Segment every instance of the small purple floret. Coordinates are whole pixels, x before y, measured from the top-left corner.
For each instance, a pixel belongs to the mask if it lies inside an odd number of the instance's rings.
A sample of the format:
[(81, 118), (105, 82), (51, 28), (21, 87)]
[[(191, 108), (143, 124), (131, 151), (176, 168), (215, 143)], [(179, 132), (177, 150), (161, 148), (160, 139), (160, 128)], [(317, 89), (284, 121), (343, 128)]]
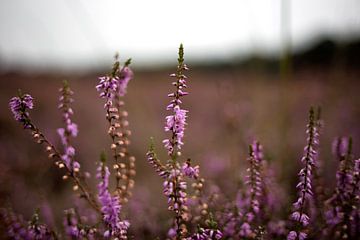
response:
[(29, 116), (29, 113), (26, 111), (29, 109), (33, 109), (34, 105), (33, 102), (33, 98), (31, 95), (27, 94), (24, 95), (20, 97), (14, 97), (10, 99), (9, 106), (14, 116), (15, 120), (16, 120), (24, 124), (25, 127), (28, 127), (26, 122)]

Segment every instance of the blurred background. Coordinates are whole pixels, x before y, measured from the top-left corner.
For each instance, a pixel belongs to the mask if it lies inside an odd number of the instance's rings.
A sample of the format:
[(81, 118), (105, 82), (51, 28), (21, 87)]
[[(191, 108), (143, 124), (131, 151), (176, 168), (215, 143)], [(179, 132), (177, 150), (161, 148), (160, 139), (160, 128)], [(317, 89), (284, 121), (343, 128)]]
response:
[[(54, 143), (60, 147), (56, 129), (62, 126), (61, 113), (57, 110), (58, 90), (64, 78), (68, 80), (74, 92), (74, 120), (79, 126), (80, 133), (75, 142), (77, 158), (84, 168), (94, 175), (99, 153), (110, 146), (102, 100), (95, 89), (99, 77), (108, 73), (111, 69), (115, 53), (118, 52), (122, 62), (131, 57), (135, 77), (129, 84), (125, 99), (129, 117), (130, 127), (133, 132), (130, 150), (137, 158), (137, 173), (132, 206), (140, 212), (164, 222), (166, 210), (161, 181), (146, 161), (145, 156), (150, 136), (154, 137), (159, 157), (165, 162), (166, 154), (161, 142), (166, 136), (163, 130), (166, 113), (165, 108), (169, 100), (166, 96), (172, 89), (169, 74), (176, 70), (178, 45), (183, 42), (185, 49), (185, 60), (190, 68), (188, 82), (190, 95), (184, 99), (184, 108), (189, 110), (188, 126), (185, 134), (184, 159), (190, 157), (195, 164), (200, 164), (207, 179), (226, 189), (228, 198), (233, 198), (246, 166), (247, 145), (256, 139), (263, 143), (266, 157), (277, 170), (276, 175), (283, 188), (293, 193), (303, 149), (306, 143), (305, 127), (310, 106), (321, 106), (324, 123), (321, 139), (320, 159), (325, 181), (332, 190), (337, 163), (331, 153), (331, 142), (337, 136), (352, 136), (354, 140), (354, 155), (359, 156), (360, 121), (360, 2), (356, 0), (343, 0), (293, 1), (289, 0), (169, 1), (122, 1), (68, 0), (48, 1), (2, 0), (0, 6), (0, 205), (11, 203), (16, 211), (29, 217), (36, 206), (45, 209), (48, 221), (55, 225), (61, 224), (62, 209), (73, 207), (71, 184), (60, 179), (62, 174), (46, 156), (41, 147), (37, 145), (13, 118), (8, 108), (8, 100), (20, 90), (35, 97), (35, 108), (31, 113), (33, 120)], [(130, 214), (130, 218), (133, 222), (146, 220), (138, 219)], [(145, 203), (153, 208), (142, 209)], [(145, 224), (154, 224), (153, 220)]]

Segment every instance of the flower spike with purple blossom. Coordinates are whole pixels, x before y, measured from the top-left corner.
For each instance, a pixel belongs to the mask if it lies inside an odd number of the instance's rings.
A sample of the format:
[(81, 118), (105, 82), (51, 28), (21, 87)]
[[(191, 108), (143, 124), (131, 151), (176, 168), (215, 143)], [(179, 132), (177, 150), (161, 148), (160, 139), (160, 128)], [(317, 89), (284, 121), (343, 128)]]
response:
[(304, 163), (304, 167), (300, 170), (299, 174), (300, 182), (295, 186), (299, 189), (297, 201), (293, 205), (294, 210), (292, 213), (290, 218), (296, 222), (296, 231), (291, 231), (288, 235), (288, 239), (292, 239), (297, 236), (301, 239), (305, 239), (310, 219), (307, 213), (305, 213), (308, 207), (313, 196), (312, 186), (313, 170), (315, 166), (315, 158), (317, 153), (318, 137), (318, 133), (316, 124), (315, 120), (315, 116), (313, 108), (311, 106), (309, 114), (309, 121), (306, 132), (308, 135), (306, 148), (305, 146), (304, 151), (304, 157), (300, 160)]
[[(184, 64), (184, 51), (182, 43), (179, 48), (179, 53), (177, 72), (169, 76), (177, 78), (172, 84), (176, 88), (175, 92), (168, 94), (172, 99), (166, 109), (172, 113), (166, 117), (165, 128), (165, 132), (170, 132), (171, 136), (163, 141), (169, 157), (166, 165), (163, 165), (157, 157), (154, 148), (153, 143), (151, 143), (147, 156), (148, 161), (156, 171), (164, 180), (164, 194), (168, 199), (168, 209), (176, 214), (173, 220), (173, 225), (168, 232), (169, 239), (206, 239), (210, 238), (215, 239), (221, 238), (222, 234), (218, 228), (198, 228), (196, 234), (191, 235), (191, 230), (195, 230), (187, 227), (191, 226), (190, 221), (196, 226), (204, 225), (207, 219), (202, 218), (208, 215), (208, 206), (201, 198), (201, 190), (205, 179), (199, 177), (199, 166), (192, 167), (190, 160), (181, 164), (178, 158), (181, 154), (180, 150), (183, 144), (184, 131), (186, 126), (187, 110), (182, 109), (180, 105), (182, 104), (181, 97), (189, 94), (184, 90), (187, 88), (186, 81), (187, 77), (182, 73), (189, 68)], [(192, 184), (195, 193), (192, 197), (199, 205), (201, 212), (201, 216), (192, 217), (189, 210), (187, 187), (188, 186), (186, 178), (191, 179), (196, 181)], [(200, 219), (205, 221), (200, 223)]]
[(130, 225), (128, 221), (124, 219), (124, 221), (120, 220), (120, 214), (122, 206), (120, 204), (118, 196), (111, 196), (109, 189), (109, 180), (110, 172), (108, 168), (105, 164), (105, 153), (101, 153), (101, 160), (100, 165), (97, 170), (97, 174), (96, 177), (101, 181), (98, 185), (98, 197), (101, 204), (101, 211), (103, 215), (103, 219), (106, 224), (107, 228), (103, 236), (107, 238), (113, 237), (117, 237), (119, 239), (127, 239), (127, 231)]
[(33, 102), (33, 98), (31, 95), (27, 94), (22, 94), (19, 89), (19, 95), (20, 96), (11, 98), (10, 103), (9, 101), (9, 106), (13, 114), (16, 121), (18, 121), (23, 124), (24, 128), (31, 128), (29, 117), (28, 109), (33, 109), (34, 105)]
[[(19, 92), (19, 96), (11, 98), (9, 105), (10, 109), (13, 113), (16, 120), (23, 124), (24, 128), (30, 131), (33, 138), (38, 144), (44, 145), (50, 159), (58, 159), (55, 163), (59, 168), (65, 168), (68, 175), (64, 176), (64, 180), (69, 176), (73, 179), (74, 185), (74, 190), (80, 189), (83, 197), (87, 200), (90, 205), (94, 210), (99, 211), (98, 204), (90, 190), (87, 186), (84, 178), (82, 178), (80, 173), (74, 175), (73, 172), (66, 163), (62, 157), (62, 155), (50, 141), (46, 137), (32, 121), (28, 112), (28, 109), (34, 108), (33, 99), (29, 94), (24, 94), (24, 95)], [(68, 126), (71, 135), (77, 135), (77, 127), (70, 122)], [(74, 148), (69, 147), (66, 154), (73, 156), (74, 154)], [(74, 164), (74, 168), (79, 169), (79, 165)], [(69, 108), (67, 111), (73, 112)], [(61, 98), (61, 101), (65, 100)], [(64, 106), (60, 106), (61, 108)]]
[(106, 99), (105, 107), (106, 111), (106, 118), (109, 124), (109, 128), (108, 133), (111, 138), (111, 148), (115, 162), (113, 166), (116, 172), (115, 176), (116, 180), (116, 187), (115, 191), (118, 196), (121, 203), (127, 203), (130, 196), (132, 195), (131, 190), (135, 185), (134, 176), (136, 175), (135, 166), (135, 157), (130, 154), (128, 150), (128, 146), (130, 142), (129, 138), (132, 132), (128, 128), (129, 123), (127, 119), (128, 112), (123, 109), (125, 104), (122, 98), (126, 93), (126, 89), (129, 82), (133, 77), (133, 73), (129, 66), (132, 59), (128, 59), (122, 68), (119, 63), (117, 54), (115, 58), (115, 62), (110, 76), (102, 77), (100, 78), (100, 82), (96, 89), (101, 92), (99, 96)]
[(330, 236), (334, 234), (340, 239), (344, 239), (346, 238), (351, 239), (357, 236), (360, 218), (360, 214), (358, 210), (360, 206), (359, 195), (360, 184), (359, 169), (359, 160), (354, 160), (352, 153), (352, 138), (350, 137), (349, 139), (339, 138), (340, 140), (347, 148), (337, 152), (336, 156), (340, 161), (339, 168), (336, 174), (336, 186), (335, 191), (331, 198), (327, 202), (327, 210), (325, 213), (328, 226), (324, 231), (326, 235)]
[(246, 212), (244, 212), (242, 224), (239, 233), (240, 237), (247, 238), (255, 237), (255, 233), (253, 225), (255, 225), (259, 217), (260, 213), (260, 202), (263, 192), (263, 184), (261, 171), (262, 157), (262, 151), (259, 149), (261, 148), (258, 142), (254, 141), (249, 147), (249, 155), (248, 159), (250, 166), (247, 170), (249, 173), (247, 177), (245, 182), (248, 186), (248, 191), (250, 194), (244, 200), (248, 208)]
[(183, 89), (188, 88), (186, 84), (187, 78), (182, 72), (189, 69), (184, 62), (184, 53), (183, 46), (181, 43), (179, 50), (179, 54), (177, 72), (169, 75), (177, 80), (172, 83), (176, 88), (175, 92), (167, 95), (173, 99), (169, 102), (171, 103), (167, 106), (167, 110), (173, 111), (173, 114), (166, 117), (165, 131), (168, 132), (168, 130), (172, 134), (171, 138), (163, 140), (165, 147), (168, 151), (168, 155), (174, 159), (176, 156), (178, 150), (180, 150), (182, 145), (184, 144), (182, 140), (184, 136), (184, 132), (186, 123), (187, 113), (189, 111), (181, 109), (180, 105), (182, 102), (180, 98), (189, 94)]
[(74, 160), (75, 152), (75, 148), (71, 145), (70, 141), (70, 137), (76, 137), (78, 133), (78, 127), (76, 123), (72, 122), (71, 115), (73, 115), (73, 111), (70, 105), (74, 100), (72, 99), (73, 91), (71, 90), (67, 81), (63, 81), (63, 87), (58, 90), (61, 94), (59, 100), (60, 102), (58, 108), (62, 110), (64, 124), (65, 122), (65, 127), (57, 129), (57, 131), (61, 139), (62, 144), (64, 148), (64, 153), (61, 157), (67, 167), (70, 171), (79, 172), (80, 166), (78, 162)]

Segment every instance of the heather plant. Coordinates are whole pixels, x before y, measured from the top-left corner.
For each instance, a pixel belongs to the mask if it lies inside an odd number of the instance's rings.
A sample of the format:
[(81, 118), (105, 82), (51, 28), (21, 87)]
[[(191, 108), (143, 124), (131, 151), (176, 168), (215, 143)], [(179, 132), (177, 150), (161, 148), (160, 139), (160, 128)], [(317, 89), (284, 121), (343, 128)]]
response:
[(309, 122), (307, 126), (307, 135), (308, 133), (307, 144), (304, 150), (304, 155), (301, 160), (305, 166), (300, 170), (299, 174), (299, 180), (300, 180), (296, 187), (299, 189), (297, 201), (293, 205), (294, 210), (291, 215), (291, 219), (295, 222), (294, 230), (290, 231), (287, 237), (288, 240), (302, 239), (306, 239), (307, 237), (308, 228), (310, 221), (309, 213), (307, 213), (313, 197), (313, 186), (312, 182), (313, 176), (313, 170), (315, 167), (315, 157), (317, 152), (316, 148), (319, 142), (318, 138), (319, 136), (316, 126), (314, 112), (313, 108), (311, 107), (309, 117)]
[[(79, 162), (75, 160), (76, 151), (72, 144), (72, 139), (78, 135), (78, 125), (72, 121), (73, 110), (71, 106), (73, 93), (67, 81), (63, 82), (63, 87), (59, 89), (60, 94), (58, 107), (61, 111), (64, 124), (64, 127), (58, 128), (57, 132), (60, 138), (63, 151), (58, 150), (39, 129), (33, 122), (30, 116), (29, 110), (34, 108), (33, 96), (26, 94), (19, 92), (18, 96), (11, 99), (9, 105), (15, 119), (23, 125), (24, 129), (29, 130), (32, 136), (37, 143), (44, 145), (50, 159), (54, 159), (57, 166), (61, 169), (66, 169), (62, 179), (73, 179), (73, 191), (80, 191), (80, 197), (86, 199), (89, 205), (99, 216), (99, 222), (92, 226), (85, 223), (75, 208), (65, 210), (64, 225), (64, 235), (72, 239), (91, 239), (106, 238), (127, 239), (127, 232), (130, 223), (126, 220), (122, 220), (121, 207), (127, 202), (134, 184), (133, 176), (135, 175), (135, 158), (129, 154), (127, 147), (130, 143), (129, 137), (131, 133), (128, 128), (127, 113), (123, 108), (124, 104), (122, 98), (126, 93), (127, 84), (134, 76), (129, 66), (130, 59), (121, 68), (117, 57), (110, 75), (99, 78), (100, 82), (95, 88), (100, 92), (100, 97), (105, 99), (106, 118), (109, 123), (109, 134), (112, 140), (111, 149), (113, 154), (116, 185), (114, 193), (110, 190), (109, 182), (110, 172), (105, 160), (105, 153), (101, 154), (101, 160), (98, 167), (96, 176), (99, 181), (96, 196), (87, 181), (91, 174), (82, 171)], [(35, 214), (32, 221), (27, 224), (23, 221), (22, 217), (17, 215), (8, 209), (4, 209), (2, 215), (8, 230), (9, 237), (16, 239), (55, 239), (59, 237), (45, 225), (39, 223), (39, 213)]]
[[(334, 173), (336, 182), (334, 190), (326, 184), (323, 172), (326, 163), (320, 154), (320, 138), (325, 127), (319, 111), (310, 108), (306, 131), (307, 137), (303, 155), (300, 161), (289, 159), (287, 163), (296, 166), (300, 164), (296, 188), (296, 199), (292, 192), (287, 193), (278, 180), (280, 166), (276, 166), (276, 161), (272, 162), (265, 153), (273, 150), (264, 148), (260, 141), (254, 140), (250, 143), (246, 160), (246, 175), (239, 177), (238, 188), (233, 190), (236, 194), (231, 195), (210, 178), (204, 180), (202, 169), (208, 162), (201, 166), (184, 154), (185, 134), (189, 112), (183, 105), (184, 98), (189, 94), (188, 87), (189, 80), (186, 74), (189, 69), (184, 60), (184, 47), (180, 45), (178, 55), (178, 63), (175, 73), (170, 75), (174, 89), (168, 95), (170, 102), (166, 108), (168, 114), (165, 118), (164, 132), (167, 136), (163, 143), (167, 161), (160, 161), (152, 137), (146, 156), (147, 161), (159, 176), (163, 184), (163, 193), (169, 218), (165, 225), (157, 221), (161, 212), (150, 204), (142, 186), (137, 186), (143, 194), (140, 199), (132, 198), (136, 172), (135, 159), (129, 148), (131, 135), (124, 98), (127, 92), (127, 86), (133, 75), (130, 65), (130, 59), (121, 64), (117, 56), (109, 74), (101, 77), (95, 88), (104, 103), (105, 120), (108, 128), (106, 133), (110, 143), (108, 147), (109, 155), (103, 150), (96, 166), (95, 187), (90, 185), (92, 177), (81, 164), (74, 142), (79, 134), (79, 127), (73, 120), (74, 111), (72, 107), (74, 93), (66, 80), (60, 90), (59, 107), (64, 125), (56, 130), (60, 140), (60, 146), (54, 145), (33, 121), (30, 112), (35, 106), (33, 97), (20, 91), (17, 96), (10, 99), (9, 107), (14, 117), (31, 135), (35, 142), (43, 146), (48, 156), (60, 170), (64, 180), (71, 181), (73, 190), (84, 201), (83, 210), (77, 205), (65, 210), (62, 220), (63, 226), (50, 226), (39, 210), (35, 210), (32, 218), (28, 221), (18, 214), (9, 206), (1, 208), (1, 222), (9, 239), (134, 239), (134, 231), (141, 230), (143, 238), (151, 239), (155, 236), (171, 239), (203, 240), (214, 239), (287, 239), (292, 240), (315, 239), (358, 239), (360, 235), (360, 159), (355, 158), (353, 151), (353, 139), (345, 137), (339, 137), (334, 140), (332, 148), (334, 157), (338, 163), (338, 171)], [(136, 223), (145, 226), (134, 226), (132, 220)], [(213, 149), (203, 155), (208, 156)]]
[[(184, 51), (182, 43), (179, 49), (178, 65), (176, 73), (170, 74), (171, 77), (176, 79), (171, 83), (175, 88), (174, 92), (167, 95), (172, 99), (166, 109), (172, 113), (166, 117), (165, 132), (170, 132), (170, 137), (162, 141), (163, 142), (169, 158), (164, 166), (158, 158), (154, 149), (153, 143), (151, 143), (147, 156), (148, 162), (153, 166), (155, 170), (164, 180), (164, 194), (167, 198), (168, 205), (168, 209), (174, 213), (174, 217), (172, 225), (168, 232), (169, 239), (182, 239), (186, 238), (193, 239), (220, 239), (222, 234), (208, 209), (208, 205), (201, 200), (201, 193), (204, 183), (204, 179), (200, 177), (199, 165), (193, 167), (190, 159), (183, 160), (178, 159), (182, 156), (181, 149), (184, 144), (183, 141), (187, 115), (188, 111), (181, 108), (182, 101), (182, 97), (188, 95), (187, 89), (187, 76), (183, 73), (189, 69), (184, 62)], [(195, 202), (200, 211), (198, 216), (192, 215), (189, 206), (188, 200), (189, 196)], [(185, 180), (194, 180), (192, 186), (194, 191), (192, 195), (188, 192), (188, 182)]]

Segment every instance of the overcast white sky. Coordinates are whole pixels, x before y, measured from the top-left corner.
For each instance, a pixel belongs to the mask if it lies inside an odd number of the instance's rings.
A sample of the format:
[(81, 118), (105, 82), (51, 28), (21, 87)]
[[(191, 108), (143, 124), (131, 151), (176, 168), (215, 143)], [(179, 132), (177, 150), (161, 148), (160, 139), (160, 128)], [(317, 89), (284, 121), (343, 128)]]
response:
[[(78, 66), (93, 66), (111, 60), (117, 50), (123, 58), (132, 57), (134, 65), (150, 65), (176, 60), (177, 46), (183, 42), (187, 59), (228, 59), (239, 54), (245, 55), (254, 51), (271, 54), (276, 53), (281, 47), (280, 0), (184, 0), (180, 1), (164, 0), (131, 0), (125, 1), (112, 0), (0, 0), (0, 65), (13, 66), (20, 63), (24, 65), (39, 67), (56, 66), (67, 68), (74, 68)], [(356, 35), (360, 37), (360, 0), (291, 0), (291, 31), (292, 45), (299, 47), (320, 35), (326, 34), (345, 39)]]

